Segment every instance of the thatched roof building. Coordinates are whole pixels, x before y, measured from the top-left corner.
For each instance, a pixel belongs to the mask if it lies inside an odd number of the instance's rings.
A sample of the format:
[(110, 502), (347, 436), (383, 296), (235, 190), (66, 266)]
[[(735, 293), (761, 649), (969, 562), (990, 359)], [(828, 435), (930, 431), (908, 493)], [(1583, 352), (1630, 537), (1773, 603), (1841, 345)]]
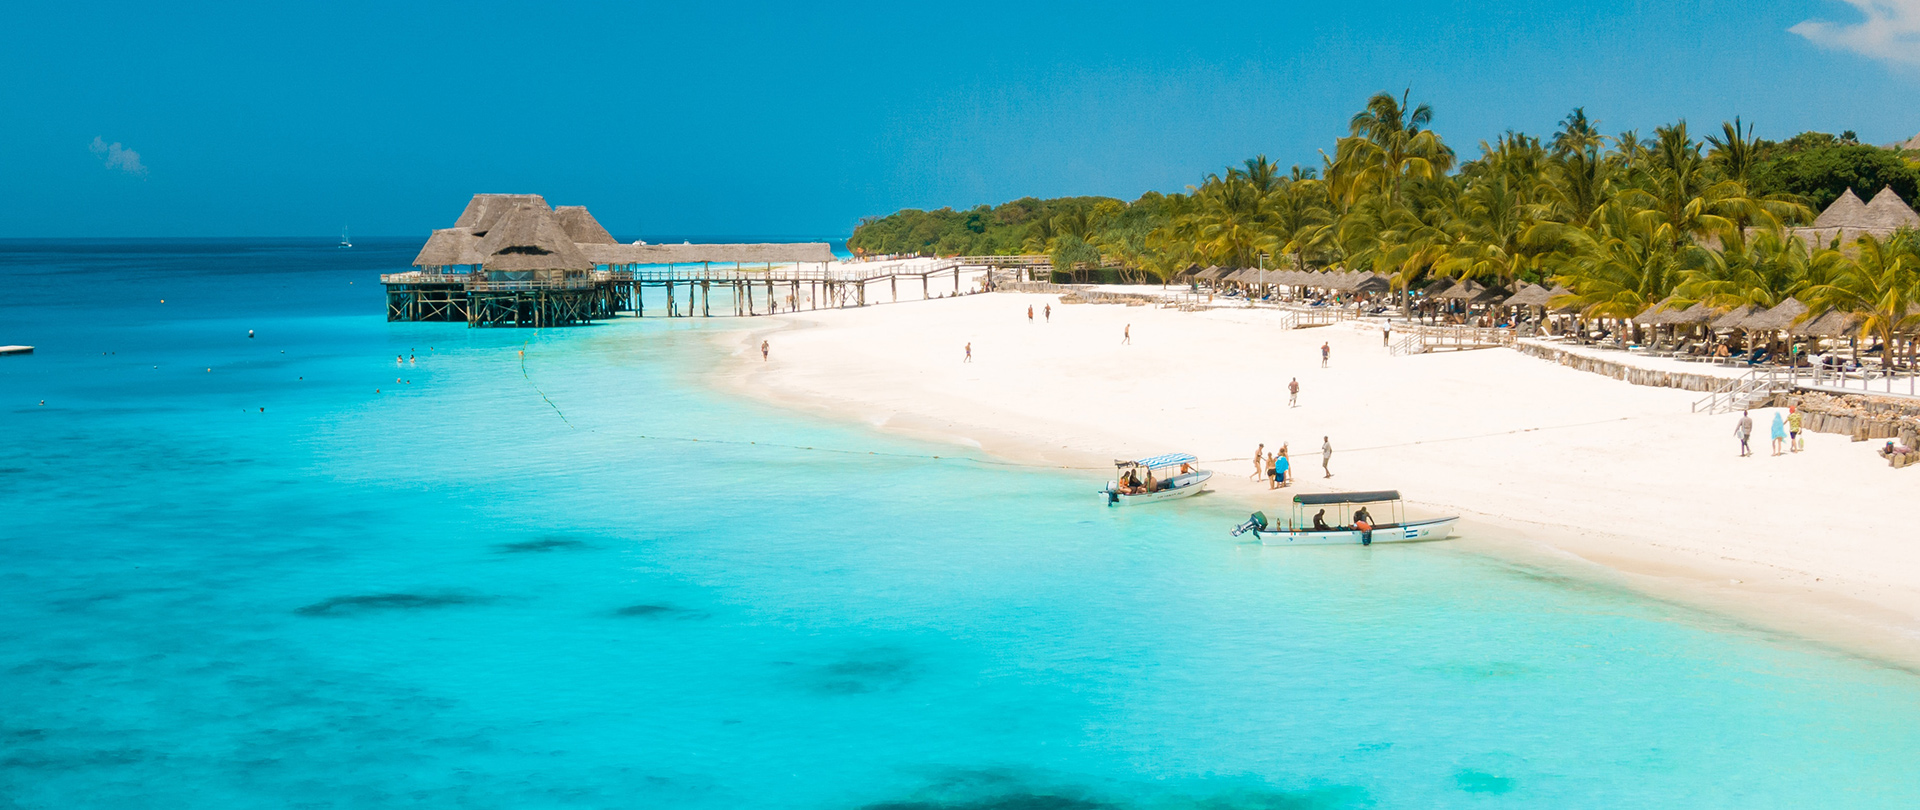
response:
[(1870, 202), (1863, 202), (1850, 188), (1817, 217), (1812, 226), (1787, 229), (1788, 235), (1800, 237), (1812, 248), (1825, 247), (1837, 241), (1843, 246), (1849, 245), (1864, 235), (1885, 239), (1902, 227), (1920, 227), (1920, 216), (1890, 186), (1882, 189)]
[(480, 252), (485, 255), (484, 268), (489, 271), (569, 271), (584, 272), (593, 270), (594, 266), (561, 226), (551, 210), (543, 204), (524, 202), (513, 206), (497, 219), (480, 243)]
[(412, 264), (425, 268), (478, 267), (486, 272), (532, 272), (539, 276), (592, 272), (598, 266), (666, 264), (734, 263), (827, 263), (836, 260), (828, 243), (622, 245), (582, 206), (549, 207), (542, 196), (530, 194), (477, 194), (471, 199), (452, 228), (435, 230)]
[(563, 230), (578, 245), (596, 244), (605, 245), (619, 244), (597, 221), (584, 206), (559, 206), (554, 209), (554, 214)]
[(411, 264), (421, 267), (443, 267), (478, 266), (484, 262), (484, 256), (479, 249), (480, 238), (475, 236), (469, 228), (456, 227), (435, 230)]

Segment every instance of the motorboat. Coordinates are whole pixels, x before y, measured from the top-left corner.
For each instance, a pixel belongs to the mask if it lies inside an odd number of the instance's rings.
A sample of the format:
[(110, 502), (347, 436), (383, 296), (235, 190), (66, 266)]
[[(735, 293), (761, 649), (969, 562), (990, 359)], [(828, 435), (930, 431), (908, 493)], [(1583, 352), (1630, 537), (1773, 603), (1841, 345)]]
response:
[[(1359, 492), (1298, 494), (1292, 498), (1292, 515), (1285, 523), (1271, 522), (1263, 512), (1255, 512), (1231, 533), (1235, 537), (1251, 531), (1263, 545), (1321, 545), (1390, 543), (1439, 540), (1451, 536), (1459, 517), (1453, 516), (1413, 521), (1406, 521), (1400, 494), (1394, 490)], [(1378, 516), (1371, 514), (1375, 507), (1384, 513)]]
[(1196, 494), (1205, 489), (1206, 483), (1213, 475), (1212, 471), (1199, 469), (1197, 457), (1189, 454), (1175, 453), (1128, 461), (1116, 460), (1116, 478), (1107, 482), (1100, 494), (1108, 506), (1129, 506), (1183, 498)]

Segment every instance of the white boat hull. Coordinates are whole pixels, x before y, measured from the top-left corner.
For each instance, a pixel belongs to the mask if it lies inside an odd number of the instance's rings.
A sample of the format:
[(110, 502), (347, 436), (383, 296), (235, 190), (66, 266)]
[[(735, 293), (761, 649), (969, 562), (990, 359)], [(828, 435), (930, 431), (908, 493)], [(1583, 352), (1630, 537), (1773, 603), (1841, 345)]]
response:
[[(1252, 530), (1263, 545), (1276, 546), (1332, 545), (1363, 545), (1363, 532), (1349, 528), (1337, 528), (1330, 530)], [(1431, 541), (1452, 536), (1458, 517), (1445, 517), (1436, 519), (1410, 522), (1396, 526), (1375, 528), (1372, 532), (1371, 544)]]
[(1206, 482), (1213, 476), (1211, 471), (1204, 470), (1176, 477), (1170, 482), (1173, 486), (1150, 493), (1138, 494), (1117, 493), (1115, 489), (1118, 483), (1109, 481), (1107, 488), (1100, 492), (1102, 500), (1111, 506), (1133, 506), (1185, 498), (1197, 494), (1206, 488)]

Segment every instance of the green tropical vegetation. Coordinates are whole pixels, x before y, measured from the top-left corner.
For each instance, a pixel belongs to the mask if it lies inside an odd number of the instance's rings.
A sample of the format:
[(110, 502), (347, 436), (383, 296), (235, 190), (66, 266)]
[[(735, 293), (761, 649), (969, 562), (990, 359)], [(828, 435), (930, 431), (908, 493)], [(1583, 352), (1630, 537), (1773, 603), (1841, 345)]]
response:
[(1807, 244), (1786, 229), (1803, 224), (1849, 188), (1864, 199), (1889, 186), (1908, 201), (1920, 196), (1920, 154), (1862, 145), (1852, 136), (1807, 132), (1779, 142), (1755, 138), (1751, 126), (1737, 119), (1700, 138), (1684, 120), (1646, 132), (1607, 133), (1577, 107), (1545, 138), (1511, 131), (1477, 145), (1477, 157), (1467, 160), (1430, 128), (1436, 111), (1409, 98), (1382, 93), (1368, 100), (1317, 165), (1282, 167), (1263, 155), (1205, 177), (1179, 194), (1150, 192), (1131, 202), (1106, 197), (1030, 198), (967, 210), (909, 210), (863, 220), (848, 243), (864, 254), (974, 255), (1047, 254), (1059, 272), (1084, 281), (1097, 271), (1134, 282), (1163, 282), (1194, 266), (1369, 270), (1387, 276), (1397, 291), (1416, 290), (1441, 279), (1470, 279), (1495, 287), (1522, 281), (1564, 285), (1570, 292), (1560, 300), (1590, 318), (1629, 318), (1662, 301), (1719, 308), (1777, 304), (1787, 298), (1864, 315), (1863, 333), (1890, 339), (1920, 326), (1920, 239), (1910, 232), (1854, 245)]

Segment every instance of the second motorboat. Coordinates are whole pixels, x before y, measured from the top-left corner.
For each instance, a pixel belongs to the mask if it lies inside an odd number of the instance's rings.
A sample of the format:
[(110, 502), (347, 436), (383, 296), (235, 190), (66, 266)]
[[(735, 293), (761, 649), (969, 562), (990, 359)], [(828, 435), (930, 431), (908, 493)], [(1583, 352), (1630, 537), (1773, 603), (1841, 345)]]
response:
[[(1251, 531), (1264, 545), (1309, 545), (1362, 544), (1440, 540), (1451, 535), (1458, 516), (1406, 521), (1400, 494), (1394, 490), (1361, 492), (1302, 494), (1294, 496), (1291, 516), (1284, 525), (1269, 521), (1264, 512), (1256, 512), (1230, 533), (1235, 536)], [(1378, 516), (1371, 514), (1375, 508), (1383, 513)]]

